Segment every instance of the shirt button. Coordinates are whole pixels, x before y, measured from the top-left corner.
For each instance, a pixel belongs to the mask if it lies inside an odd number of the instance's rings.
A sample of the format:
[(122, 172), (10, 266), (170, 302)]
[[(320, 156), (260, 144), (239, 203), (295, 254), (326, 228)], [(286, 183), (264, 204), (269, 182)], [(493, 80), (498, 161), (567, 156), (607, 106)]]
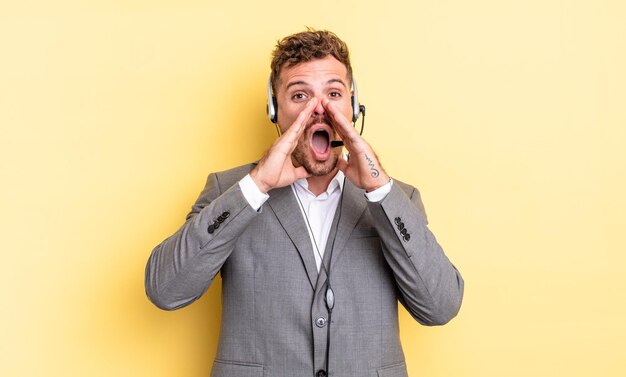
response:
[(327, 321), (326, 318), (322, 317), (320, 317), (315, 320), (316, 327), (322, 328), (326, 325)]
[(327, 377), (327, 374), (325, 370), (321, 369), (322, 370), (318, 370), (316, 374), (316, 377)]

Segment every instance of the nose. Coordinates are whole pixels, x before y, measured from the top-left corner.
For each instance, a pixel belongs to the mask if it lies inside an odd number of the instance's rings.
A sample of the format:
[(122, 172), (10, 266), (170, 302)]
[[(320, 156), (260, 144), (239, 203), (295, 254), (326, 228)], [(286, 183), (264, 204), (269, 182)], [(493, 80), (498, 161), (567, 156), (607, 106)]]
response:
[(324, 98), (319, 98), (318, 96), (318, 102), (315, 108), (314, 109), (314, 114), (317, 115), (322, 115), (325, 113), (325, 109), (323, 105), (322, 104), (322, 99)]

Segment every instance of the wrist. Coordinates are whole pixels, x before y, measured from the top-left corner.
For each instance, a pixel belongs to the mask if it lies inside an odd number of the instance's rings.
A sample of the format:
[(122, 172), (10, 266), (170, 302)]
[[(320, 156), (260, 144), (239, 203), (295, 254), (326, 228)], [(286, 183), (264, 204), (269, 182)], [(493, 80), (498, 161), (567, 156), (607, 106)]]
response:
[(366, 193), (370, 193), (381, 188), (382, 187), (388, 184), (391, 180), (391, 178), (385, 174), (384, 173), (384, 177), (382, 177), (382, 173), (374, 183), (373, 181), (371, 185), (365, 188)]
[(259, 177), (259, 169), (258, 164), (249, 174), (255, 184), (261, 193), (266, 194), (271, 190), (271, 186), (270, 188), (269, 185), (265, 184), (263, 180)]

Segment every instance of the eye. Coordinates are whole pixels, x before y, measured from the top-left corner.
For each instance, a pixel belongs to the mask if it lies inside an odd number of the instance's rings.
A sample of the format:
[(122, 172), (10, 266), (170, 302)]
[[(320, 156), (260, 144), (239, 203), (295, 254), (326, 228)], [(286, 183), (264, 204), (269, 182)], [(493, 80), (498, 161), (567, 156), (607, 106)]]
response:
[(343, 95), (339, 92), (337, 91), (333, 91), (329, 93), (329, 97), (334, 98), (339, 98)]
[(293, 94), (291, 97), (292, 100), (296, 102), (300, 102), (306, 99), (306, 95), (304, 93), (300, 92)]

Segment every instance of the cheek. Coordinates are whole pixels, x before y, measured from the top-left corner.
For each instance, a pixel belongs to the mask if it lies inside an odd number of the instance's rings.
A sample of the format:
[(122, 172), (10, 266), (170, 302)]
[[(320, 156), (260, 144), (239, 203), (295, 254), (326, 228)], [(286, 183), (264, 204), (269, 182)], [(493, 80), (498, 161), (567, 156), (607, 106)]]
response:
[(342, 101), (340, 109), (342, 114), (345, 116), (348, 121), (352, 121), (352, 105), (351, 98), (348, 98), (347, 101)]
[(284, 126), (287, 128), (293, 123), (300, 113), (305, 109), (306, 103), (301, 104), (299, 103), (288, 102), (285, 100), (278, 102), (278, 118), (279, 122), (286, 123)]
[(307, 153), (309, 144), (308, 141), (306, 132), (304, 132), (299, 138), (297, 141), (297, 145), (294, 149), (294, 153), (296, 153), (300, 155), (303, 155)]

